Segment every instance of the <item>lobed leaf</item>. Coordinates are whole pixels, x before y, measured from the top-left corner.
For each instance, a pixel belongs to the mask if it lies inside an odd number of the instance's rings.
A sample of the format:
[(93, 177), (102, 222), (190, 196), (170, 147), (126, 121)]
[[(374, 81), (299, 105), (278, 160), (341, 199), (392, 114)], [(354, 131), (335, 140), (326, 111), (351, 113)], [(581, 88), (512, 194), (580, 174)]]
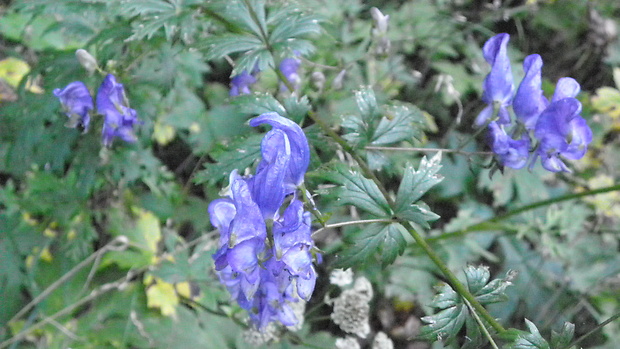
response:
[(336, 167), (334, 175), (332, 179), (342, 185), (340, 192), (340, 203), (344, 205), (349, 204), (357, 207), (375, 216), (389, 218), (392, 214), (391, 210), (387, 201), (377, 186), (374, 182), (364, 177), (359, 173), (354, 171), (343, 165)]
[(525, 318), (526, 325), (528, 328), (529, 332), (520, 331), (517, 335), (513, 342), (507, 345), (505, 349), (551, 349), (547, 341), (542, 337), (534, 323)]
[(375, 261), (375, 257), (381, 262), (382, 266), (386, 266), (394, 262), (397, 256), (403, 253), (407, 244), (402, 234), (401, 229), (405, 229), (398, 223), (374, 223), (368, 225), (358, 234), (349, 236), (349, 239), (354, 241), (338, 256), (337, 264), (344, 268), (362, 265), (366, 265)]
[(436, 174), (441, 168), (441, 152), (439, 152), (429, 160), (424, 156), (417, 171), (411, 166), (407, 166), (396, 196), (396, 211), (401, 212), (405, 210), (413, 203), (417, 201), (429, 190), (434, 186), (443, 180), (443, 176)]

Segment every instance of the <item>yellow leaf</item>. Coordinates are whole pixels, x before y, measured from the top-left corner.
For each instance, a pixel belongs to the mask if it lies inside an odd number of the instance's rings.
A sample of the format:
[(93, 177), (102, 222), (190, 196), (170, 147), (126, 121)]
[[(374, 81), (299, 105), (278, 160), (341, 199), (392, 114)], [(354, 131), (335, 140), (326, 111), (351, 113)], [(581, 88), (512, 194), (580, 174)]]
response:
[[(173, 285), (155, 277), (154, 279), (154, 283), (147, 287), (146, 293), (147, 299), (147, 306), (150, 308), (159, 308), (162, 315), (175, 317), (176, 313), (175, 307), (179, 304), (179, 299)], [(145, 281), (149, 278), (147, 277)]]
[(10, 57), (0, 61), (0, 77), (12, 86), (17, 87), (20, 83), (23, 77), (29, 73), (30, 69), (29, 65), (25, 62), (19, 59), (12, 57)]
[(155, 254), (157, 251), (157, 246), (161, 238), (161, 232), (159, 220), (153, 213), (139, 208), (133, 208), (133, 212), (137, 215), (136, 231), (140, 236), (142, 240), (139, 247)]
[(154, 125), (153, 135), (153, 139), (159, 144), (163, 146), (169, 143), (174, 139), (175, 135), (175, 130), (172, 126), (164, 124), (158, 121)]
[(179, 295), (185, 298), (191, 299), (191, 288), (189, 282), (185, 281), (187, 282), (183, 282), (177, 283), (175, 284), (176, 290), (178, 294)]
[(600, 112), (608, 114), (612, 118), (620, 118), (620, 91), (616, 89), (609, 87), (603, 87), (596, 90), (596, 95), (592, 97), (592, 104), (595, 109)]

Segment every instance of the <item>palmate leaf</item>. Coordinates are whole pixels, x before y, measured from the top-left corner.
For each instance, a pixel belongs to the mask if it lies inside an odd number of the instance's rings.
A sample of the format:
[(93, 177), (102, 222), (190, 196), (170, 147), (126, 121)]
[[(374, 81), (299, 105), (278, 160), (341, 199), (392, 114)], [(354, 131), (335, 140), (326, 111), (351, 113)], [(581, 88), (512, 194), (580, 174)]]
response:
[(362, 231), (357, 234), (352, 234), (347, 237), (349, 244), (338, 257), (337, 263), (338, 267), (347, 268), (354, 266), (362, 266), (374, 263), (378, 260), (384, 267), (394, 262), (397, 256), (403, 253), (407, 244), (402, 232), (405, 229), (398, 223), (373, 223), (365, 227)]
[(525, 318), (526, 325), (528, 328), (529, 332), (522, 331), (518, 331), (515, 338), (513, 342), (504, 347), (507, 349), (551, 349), (547, 341), (542, 337), (534, 323)]
[(422, 137), (422, 128), (425, 122), (425, 118), (421, 110), (414, 106), (398, 105), (400, 106), (390, 106), (384, 107), (384, 116), (380, 121), (372, 137), (370, 144), (378, 146), (391, 144), (405, 140), (410, 140), (414, 138), (418, 139)]
[(430, 227), (427, 222), (436, 220), (440, 217), (433, 212), (422, 202), (418, 200), (429, 190), (434, 186), (443, 180), (443, 177), (437, 173), (440, 169), (441, 153), (439, 152), (429, 160), (424, 156), (417, 171), (410, 164), (406, 169), (397, 193), (395, 214), (399, 217), (408, 220), (426, 228)]
[[(451, 339), (457, 335), (465, 322), (476, 321), (469, 316), (469, 310), (459, 294), (446, 284), (440, 287), (437, 294), (430, 305), (441, 310), (434, 315), (423, 317), (422, 320), (427, 323), (422, 329), (419, 336), (420, 339), (430, 340)], [(504, 301), (508, 298), (504, 293), (506, 288), (510, 285), (512, 276), (508, 275), (503, 279), (496, 279), (490, 282), (490, 273), (487, 267), (483, 266), (475, 267), (470, 265), (465, 271), (465, 284), (478, 301), (484, 305)], [(474, 326), (468, 324), (468, 337), (470, 331), (474, 331)], [(472, 337), (476, 336), (475, 332), (470, 334)]]
[(340, 192), (340, 203), (345, 205), (347, 204), (355, 206), (379, 218), (387, 218), (391, 217), (391, 210), (388, 203), (382, 193), (374, 182), (364, 177), (359, 173), (352, 170), (346, 166), (342, 165), (336, 165), (335, 171), (331, 177), (332, 180), (342, 185)]

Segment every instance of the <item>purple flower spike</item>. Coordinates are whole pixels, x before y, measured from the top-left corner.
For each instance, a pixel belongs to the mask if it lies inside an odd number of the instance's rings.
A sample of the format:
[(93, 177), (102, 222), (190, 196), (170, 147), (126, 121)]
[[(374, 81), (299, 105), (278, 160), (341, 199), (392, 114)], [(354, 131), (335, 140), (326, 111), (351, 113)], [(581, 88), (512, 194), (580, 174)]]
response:
[(287, 194), (293, 191), (294, 188), (302, 184), (304, 180), (304, 176), (309, 164), (310, 156), (309, 146), (305, 135), (301, 127), (289, 119), (283, 117), (276, 113), (265, 113), (251, 120), (249, 125), (253, 127), (266, 123), (277, 129), (282, 130), (286, 135), (290, 143), (291, 155), (290, 161), (288, 167), (288, 171), (285, 180), (285, 184), (288, 188)]
[(489, 133), (491, 141), (491, 147), (494, 153), (498, 156), (500, 163), (504, 166), (510, 167), (515, 169), (519, 169), (525, 166), (528, 160), (530, 143), (528, 138), (525, 137), (520, 140), (515, 140), (508, 136), (502, 126), (492, 121), (489, 125)]
[(250, 94), (251, 92), (249, 86), (256, 83), (256, 78), (245, 70), (239, 74), (232, 77), (230, 85), (230, 89), (229, 96), (237, 96), (241, 94)]
[(104, 116), (104, 125), (102, 131), (103, 144), (107, 147), (111, 145), (116, 136), (127, 142), (135, 142), (137, 139), (134, 133), (134, 126), (140, 122), (134, 109), (129, 108), (123, 85), (117, 82), (114, 75), (109, 74), (104, 79), (98, 91), (96, 99), (98, 112)]
[(541, 76), (541, 71), (543, 63), (542, 58), (536, 53), (525, 58), (523, 65), (525, 73), (524, 77), (520, 84), (513, 101), (513, 109), (515, 113), (520, 119), (528, 130), (534, 129), (539, 116), (549, 103), (543, 94), (541, 86), (542, 81)]
[(84, 131), (87, 132), (89, 127), (90, 119), (89, 113), (94, 107), (92, 98), (88, 89), (84, 83), (80, 81), (76, 81), (69, 84), (63, 89), (55, 89), (53, 92), (56, 97), (58, 97), (63, 107), (65, 113), (69, 119), (67, 126), (73, 128), (81, 125)]
[(499, 123), (506, 124), (510, 122), (510, 118), (506, 107), (510, 106), (513, 96), (514, 88), (510, 63), (507, 53), (507, 46), (509, 39), (509, 35), (504, 33), (493, 37), (486, 42), (483, 48), (483, 55), (486, 61), (492, 66), (491, 71), (486, 77), (483, 84), (483, 93), (482, 100), (489, 105), (480, 113), (476, 119), (475, 124), (479, 126), (484, 125), (492, 116), (494, 103), (499, 103)]
[(584, 156), (588, 145), (592, 140), (592, 132), (584, 120), (580, 115), (581, 109), (581, 104), (576, 98), (566, 98), (552, 102), (549, 106), (540, 116), (535, 129), (535, 136), (539, 139), (540, 143), (538, 150), (538, 154), (541, 158), (543, 167), (549, 171), (554, 172), (571, 172), (561, 159), (561, 157), (572, 160), (578, 160)]

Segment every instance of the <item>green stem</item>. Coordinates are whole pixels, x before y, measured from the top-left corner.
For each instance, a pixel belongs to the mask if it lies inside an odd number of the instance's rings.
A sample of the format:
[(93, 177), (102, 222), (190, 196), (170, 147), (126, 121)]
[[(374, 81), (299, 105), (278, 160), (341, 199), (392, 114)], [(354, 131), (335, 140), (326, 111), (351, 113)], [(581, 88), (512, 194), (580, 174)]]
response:
[(440, 270), (445, 277), (452, 288), (473, 307), (477, 313), (492, 327), (499, 333), (505, 332), (505, 330), (501, 324), (481, 305), (469, 291), (450, 270), (422, 236), (415, 230), (411, 224), (408, 222), (402, 222), (409, 226), (408, 231), (416, 242), (424, 251)]

